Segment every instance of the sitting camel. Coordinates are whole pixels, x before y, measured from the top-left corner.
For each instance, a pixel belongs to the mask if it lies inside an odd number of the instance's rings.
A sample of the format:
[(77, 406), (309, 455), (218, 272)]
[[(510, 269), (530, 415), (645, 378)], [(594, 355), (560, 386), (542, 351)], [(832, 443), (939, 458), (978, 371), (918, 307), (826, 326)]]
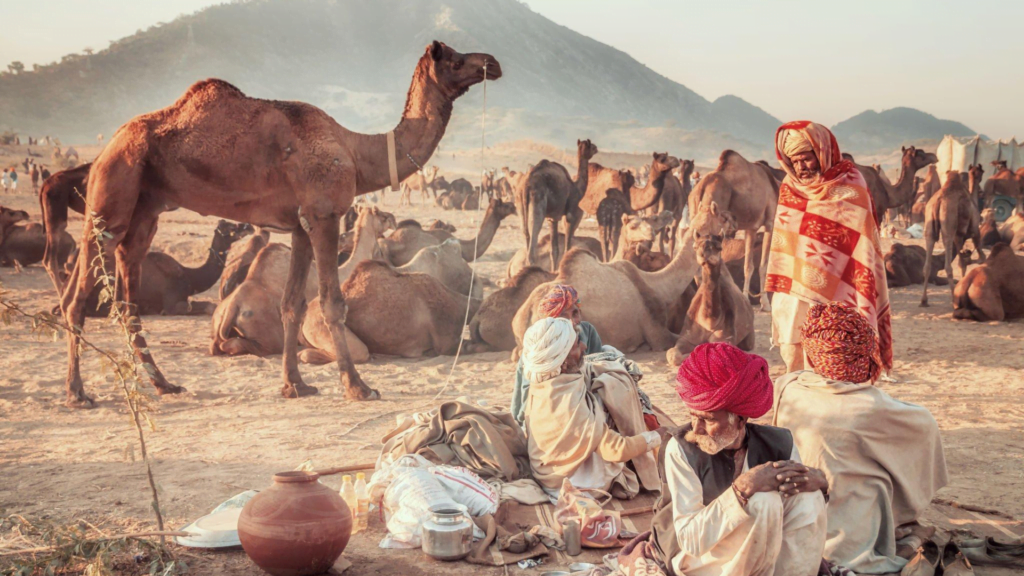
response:
[[(184, 266), (168, 254), (156, 251), (149, 252), (143, 260), (141, 289), (137, 301), (139, 313), (143, 315), (212, 315), (217, 307), (214, 303), (190, 301), (190, 297), (206, 291), (216, 284), (224, 269), (228, 252), (233, 244), (244, 236), (252, 233), (253, 227), (246, 223), (238, 224), (220, 220), (214, 232), (206, 261), (201, 266), (194, 268)], [(110, 311), (109, 302), (101, 302), (101, 290), (99, 286), (90, 293), (86, 308), (89, 317), (106, 317)]]
[[(448, 288), (460, 294), (470, 295), (470, 288), (473, 272), (470, 266), (462, 257), (460, 240), (450, 238), (441, 244), (424, 248), (406, 265), (394, 269), (402, 274), (415, 273), (424, 273), (437, 279)], [(483, 299), (483, 292), (481, 278), (477, 277), (472, 284), (472, 297), (479, 300)]]
[[(627, 247), (639, 243), (643, 243), (648, 247), (652, 246), (654, 235), (650, 222), (642, 216), (634, 213), (633, 215), (625, 214), (621, 216), (620, 234), (623, 240), (617, 245), (617, 250), (607, 262), (627, 259), (628, 254)], [(603, 261), (604, 247), (601, 242), (592, 238), (578, 235), (575, 240), (575, 245), (593, 254)], [(506, 272), (507, 278), (511, 278), (527, 266), (526, 251), (524, 247), (515, 253), (508, 264)], [(538, 243), (537, 252), (541, 262), (549, 262), (545, 256), (549, 253), (551, 245), (550, 235), (544, 234)], [(540, 265), (542, 269), (547, 269), (547, 265)]]
[(511, 329), (514, 316), (536, 286), (552, 280), (555, 274), (538, 267), (525, 267), (506, 283), (505, 287), (490, 294), (483, 302), (470, 323), (470, 340), (464, 350), (467, 354), (493, 351), (510, 351), (515, 348), (516, 342)]
[[(702, 179), (690, 196), (689, 208), (692, 229), (700, 235), (716, 233), (711, 229), (721, 225), (709, 221), (718, 217), (710, 212), (711, 203), (717, 203), (723, 213), (728, 213), (735, 221), (735, 230), (745, 230), (746, 248), (745, 255), (743, 292), (749, 296), (751, 280), (755, 269), (754, 254), (754, 241), (758, 230), (763, 226), (765, 231), (760, 264), (760, 284), (764, 287), (772, 232), (778, 200), (778, 182), (764, 166), (749, 162), (736, 152), (728, 149), (721, 154), (718, 167)], [(762, 290), (760, 295), (761, 311), (770, 311), (771, 307), (766, 293)]]
[[(884, 257), (884, 261), (888, 286), (891, 288), (922, 284), (924, 280), (923, 270), (926, 253), (924, 247), (894, 243)], [(938, 276), (938, 268), (931, 272), (930, 282), (938, 286), (947, 286), (950, 279)]]
[[(646, 343), (654, 351), (663, 351), (675, 345), (677, 338), (667, 327), (668, 320), (679, 302), (682, 294), (698, 270), (693, 245), (692, 228), (680, 229), (679, 247), (668, 266), (658, 272), (650, 273), (642, 272), (629, 262), (601, 263), (597, 256), (579, 248), (573, 248), (562, 261), (555, 280), (538, 286), (520, 308), (513, 321), (513, 331), (519, 347), (527, 328), (540, 318), (536, 307), (555, 283), (573, 285), (585, 307), (587, 321), (594, 325), (604, 342), (628, 354)], [(518, 360), (519, 352), (518, 348), (513, 353), (513, 360)]]
[[(543, 233), (538, 241), (536, 252), (540, 268), (550, 271), (549, 267), (550, 263), (551, 238), (549, 233)], [(513, 277), (525, 268), (529, 267), (527, 260), (527, 253), (525, 248), (520, 248), (511, 258), (506, 268), (506, 279)], [(573, 248), (578, 247), (591, 253), (601, 259), (603, 252), (601, 242), (597, 239), (591, 237), (576, 235), (573, 242)], [(562, 238), (559, 234), (558, 243), (562, 244)]]
[(986, 263), (971, 270), (954, 289), (953, 296), (954, 318), (982, 321), (999, 321), (1024, 317), (1024, 257), (1016, 254), (1007, 245), (1000, 243), (993, 248)]
[[(47, 245), (47, 236), (43, 226), (38, 223), (20, 223), (28, 220), (28, 212), (10, 209), (0, 206), (0, 266), (8, 267), (16, 265), (26, 266), (43, 261)], [(75, 249), (75, 242), (71, 235), (62, 230), (55, 236), (58, 244), (55, 253), (57, 261), (66, 262), (69, 256)]]
[(671, 257), (665, 252), (655, 252), (651, 250), (651, 246), (644, 242), (638, 242), (625, 244), (621, 259), (631, 262), (639, 269), (646, 272), (655, 272), (665, 267), (671, 261)]
[[(960, 255), (961, 276), (965, 275), (969, 254), (963, 247), (968, 237), (972, 239), (980, 262), (986, 261), (982, 248), (978, 214), (972, 203), (959, 171), (949, 171), (944, 185), (929, 201), (926, 208), (925, 235), (925, 259), (922, 278), (931, 278), (931, 264), (934, 245), (941, 238), (944, 248), (945, 257), (944, 268), (952, 291), (954, 287), (952, 264), (955, 253)], [(924, 283), (921, 307), (928, 307), (927, 295), (928, 283)]]
[(455, 353), (462, 339), (463, 323), (468, 305), (471, 318), (481, 304), (480, 300), (469, 298), (446, 288), (440, 281), (426, 274), (405, 274), (398, 272), (386, 263), (374, 261), (362, 261), (342, 286), (349, 309), (345, 324), (367, 347), (371, 353), (413, 358), (428, 355), (450, 355)]
[(1020, 213), (1015, 213), (1002, 223), (998, 225), (998, 230), (1001, 240), (1009, 245), (1012, 250), (1017, 251), (1024, 247), (1024, 216)]
[[(211, 355), (225, 354), (229, 355), (250, 354), (264, 356), (282, 353), (284, 344), (284, 331), (281, 315), (281, 300), (284, 294), (291, 255), (290, 248), (278, 243), (271, 243), (261, 250), (252, 263), (244, 281), (229, 296), (218, 305), (213, 318), (213, 338), (210, 351)], [(339, 277), (347, 277), (359, 262), (379, 254), (377, 238), (394, 225), (394, 216), (378, 209), (359, 206), (355, 233), (355, 242), (351, 256), (338, 270)], [(314, 317), (312, 311), (314, 307), (312, 301), (303, 320), (302, 334), (324, 324), (322, 315)], [(306, 299), (317, 297), (318, 281), (315, 268), (311, 268), (304, 284)], [(357, 347), (351, 349), (354, 358), (362, 362), (368, 361), (369, 354), (357, 339), (346, 333), (346, 342)], [(316, 309), (321, 307), (317, 300)]]
[(752, 351), (755, 345), (754, 312), (749, 300), (739, 289), (728, 272), (722, 274), (723, 263), (722, 254), (722, 236), (708, 235), (696, 239), (696, 259), (702, 270), (701, 282), (690, 305), (679, 337), (674, 347), (669, 349), (666, 354), (667, 363), (678, 367), (697, 345), (708, 342), (728, 342), (746, 351)]
[(982, 248), (990, 248), (1003, 240), (1000, 232), (1000, 228), (995, 219), (995, 209), (987, 208), (981, 211), (981, 222), (979, 227), (981, 236)]
[[(450, 236), (442, 238), (440, 233), (430, 233), (418, 227), (407, 226), (399, 228), (387, 238), (381, 241), (385, 255), (392, 265), (399, 266), (407, 264), (423, 248), (441, 243)], [(502, 220), (515, 213), (513, 204), (496, 199), (490, 202), (482, 220), (476, 240), (460, 240), (463, 258), (468, 262), (472, 262), (484, 254), (492, 242)]]
[(228, 254), (226, 264), (220, 280), (219, 297), (222, 301), (229, 296), (245, 278), (253, 261), (262, 249), (269, 244), (270, 232), (261, 228), (257, 227), (252, 235), (245, 242), (234, 244)]

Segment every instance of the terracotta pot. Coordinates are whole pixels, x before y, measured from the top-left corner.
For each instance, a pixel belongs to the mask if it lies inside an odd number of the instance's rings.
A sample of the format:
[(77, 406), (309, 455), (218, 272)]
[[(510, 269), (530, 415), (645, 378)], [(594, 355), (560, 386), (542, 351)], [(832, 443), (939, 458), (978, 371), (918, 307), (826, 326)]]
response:
[(246, 553), (260, 568), (274, 576), (309, 576), (322, 573), (329, 569), (345, 549), (350, 537), (352, 528), (352, 514), (339, 494), (318, 482), (319, 475), (311, 472), (292, 471), (275, 474), (273, 478), (274, 484), (251, 499), (242, 510), (238, 523), (239, 538)]

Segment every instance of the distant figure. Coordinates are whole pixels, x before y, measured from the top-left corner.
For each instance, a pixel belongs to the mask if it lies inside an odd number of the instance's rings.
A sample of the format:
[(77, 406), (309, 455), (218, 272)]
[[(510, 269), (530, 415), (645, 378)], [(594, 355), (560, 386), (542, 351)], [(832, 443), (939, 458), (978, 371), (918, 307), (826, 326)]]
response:
[(692, 184), (695, 187), (700, 181), (702, 177), (700, 172), (695, 170), (691, 176)]
[(31, 171), (31, 178), (33, 189), (33, 191), (38, 191), (38, 186), (40, 177), (40, 173), (39, 166), (33, 163)]
[(102, 133), (97, 135), (97, 143), (100, 145), (102, 145), (104, 139), (104, 135)]
[(8, 175), (11, 183), (10, 188), (12, 193), (17, 193), (18, 176), (15, 168), (11, 168)]
[(0, 182), (2, 182), (3, 189), (5, 193), (9, 191), (11, 183), (11, 181), (9, 173), (9, 169), (5, 168), (2, 173), (2, 177), (0, 177)]
[(51, 174), (49, 170), (44, 166), (41, 167), (40, 178), (42, 182), (43, 182), (51, 176)]
[(30, 165), (31, 161), (30, 158), (26, 157), (22, 164), (24, 168), (24, 172), (27, 176), (30, 172)]

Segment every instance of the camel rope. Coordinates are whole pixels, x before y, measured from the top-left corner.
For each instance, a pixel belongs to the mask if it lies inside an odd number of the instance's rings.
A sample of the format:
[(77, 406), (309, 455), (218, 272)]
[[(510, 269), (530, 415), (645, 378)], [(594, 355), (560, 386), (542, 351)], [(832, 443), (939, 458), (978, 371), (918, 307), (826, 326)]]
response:
[[(474, 238), (473, 259), (471, 263), (471, 274), (467, 299), (467, 305), (462, 328), (462, 335), (448, 375), (443, 386), (433, 398), (435, 402), (448, 388), (461, 355), (462, 350), (467, 337), (467, 328), (472, 302), (472, 295), (476, 272), (479, 237), (479, 229)], [(485, 146), (487, 99), (487, 64), (485, 60), (483, 72), (482, 91), (481, 138), (480, 163), (482, 176), (485, 165)], [(478, 211), (483, 192), (482, 183), (478, 195)], [(475, 214), (473, 220), (475, 229), (477, 228)]]

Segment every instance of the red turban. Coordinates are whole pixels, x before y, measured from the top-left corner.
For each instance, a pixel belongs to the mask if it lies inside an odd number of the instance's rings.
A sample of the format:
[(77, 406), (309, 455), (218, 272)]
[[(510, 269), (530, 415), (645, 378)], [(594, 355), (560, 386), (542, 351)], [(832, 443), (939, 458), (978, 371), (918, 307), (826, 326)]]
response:
[(570, 307), (579, 303), (578, 293), (572, 286), (564, 284), (557, 284), (551, 288), (539, 305), (539, 311), (548, 317), (559, 317), (565, 309)]
[(680, 367), (677, 376), (677, 392), (690, 409), (705, 412), (724, 410), (752, 419), (760, 417), (767, 413), (773, 405), (773, 385), (769, 376), (767, 362), (760, 356), (747, 353), (728, 343), (708, 343), (697, 346)]
[(848, 303), (833, 302), (826, 304), (818, 304), (811, 307), (801, 331), (803, 349), (817, 373), (830, 379), (858, 383), (876, 380), (880, 374), (882, 363), (875, 331), (869, 321)]

